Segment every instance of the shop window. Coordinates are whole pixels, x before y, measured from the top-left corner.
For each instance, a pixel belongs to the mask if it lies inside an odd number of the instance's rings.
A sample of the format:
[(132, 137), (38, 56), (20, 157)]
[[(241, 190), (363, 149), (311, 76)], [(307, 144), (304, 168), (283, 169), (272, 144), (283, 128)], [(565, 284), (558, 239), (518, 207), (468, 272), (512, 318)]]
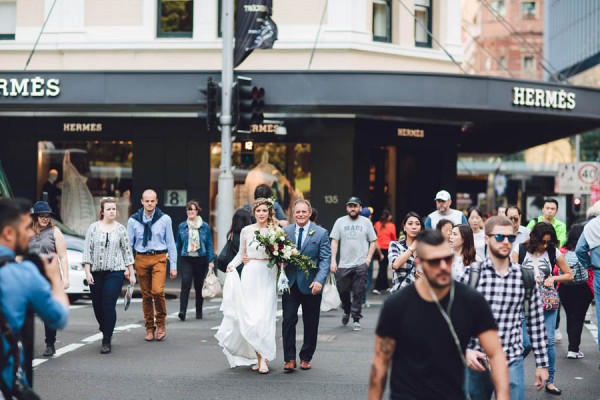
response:
[(373, 41), (391, 42), (391, 0), (373, 0)]
[(521, 12), (523, 19), (532, 19), (536, 17), (536, 3), (533, 1), (525, 1), (521, 3)]
[(492, 9), (497, 13), (503, 16), (505, 15), (506, 11), (506, 1), (504, 0), (493, 0), (491, 4)]
[(57, 218), (72, 230), (81, 235), (85, 234), (90, 224), (98, 219), (99, 203), (103, 197), (113, 197), (117, 200), (118, 221), (125, 225), (131, 213), (130, 195), (132, 182), (133, 150), (132, 141), (43, 141), (38, 143), (37, 187), (38, 199), (46, 199), (54, 210), (58, 213)]
[(432, 41), (430, 33), (432, 30), (431, 0), (415, 0), (415, 46), (420, 47), (432, 47)]
[(193, 33), (193, 0), (158, 0), (158, 26), (157, 37), (192, 37)]
[(523, 59), (523, 70), (527, 72), (531, 72), (534, 71), (535, 65), (535, 60), (533, 56), (524, 56)]
[(15, 40), (16, 24), (16, 1), (0, 1), (0, 40)]
[[(277, 200), (291, 221), (291, 208), (295, 200), (299, 198), (310, 200), (311, 186), (311, 174), (310, 161), (311, 145), (306, 143), (254, 143), (254, 157), (247, 158), (247, 154), (242, 157), (242, 144), (237, 142), (232, 145), (232, 161), (234, 180), (234, 208), (238, 209), (253, 202), (253, 195), (255, 187), (264, 183), (270, 185)], [(210, 201), (210, 225), (215, 226), (216, 218), (218, 195), (218, 181), (221, 153), (221, 143), (212, 143), (211, 148)]]

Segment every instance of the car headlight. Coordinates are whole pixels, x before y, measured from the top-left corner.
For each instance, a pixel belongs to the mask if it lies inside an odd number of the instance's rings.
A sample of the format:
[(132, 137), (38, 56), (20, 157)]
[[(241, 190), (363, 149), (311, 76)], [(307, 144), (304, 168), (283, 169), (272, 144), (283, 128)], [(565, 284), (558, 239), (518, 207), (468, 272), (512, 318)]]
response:
[(77, 263), (78, 264), (70, 264), (70, 268), (71, 270), (82, 271), (84, 270), (83, 266), (81, 264)]

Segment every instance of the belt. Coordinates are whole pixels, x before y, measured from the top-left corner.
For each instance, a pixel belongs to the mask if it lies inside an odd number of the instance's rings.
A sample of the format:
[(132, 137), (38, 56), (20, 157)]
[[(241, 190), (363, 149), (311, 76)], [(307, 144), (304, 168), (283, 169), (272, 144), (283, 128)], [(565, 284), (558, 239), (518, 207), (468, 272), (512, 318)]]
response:
[(168, 252), (168, 250), (150, 250), (146, 252), (137, 252), (137, 255), (149, 255), (151, 256), (160, 254), (164, 254)]

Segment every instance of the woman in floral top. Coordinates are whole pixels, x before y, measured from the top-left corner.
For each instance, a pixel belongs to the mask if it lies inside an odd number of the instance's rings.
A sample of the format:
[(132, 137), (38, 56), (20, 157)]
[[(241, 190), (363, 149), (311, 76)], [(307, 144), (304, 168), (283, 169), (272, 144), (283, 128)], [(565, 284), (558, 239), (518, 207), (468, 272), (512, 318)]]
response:
[(103, 198), (100, 203), (99, 221), (93, 223), (89, 228), (85, 238), (83, 261), (87, 280), (90, 286), (93, 307), (95, 316), (99, 324), (99, 329), (103, 334), (101, 353), (106, 354), (111, 353), (111, 341), (116, 321), (116, 304), (122, 288), (124, 278), (128, 279), (131, 285), (135, 285), (136, 281), (133, 267), (134, 259), (131, 247), (128, 240), (126, 228), (116, 221), (117, 211), (115, 198)]
[(418, 234), (423, 228), (423, 224), (420, 216), (414, 212), (408, 212), (401, 223), (404, 239), (400, 241), (391, 242), (388, 253), (388, 259), (393, 271), (392, 288), (389, 292), (394, 292), (401, 288), (409, 285), (413, 283), (419, 275), (416, 270), (414, 262), (416, 247), (415, 239)]

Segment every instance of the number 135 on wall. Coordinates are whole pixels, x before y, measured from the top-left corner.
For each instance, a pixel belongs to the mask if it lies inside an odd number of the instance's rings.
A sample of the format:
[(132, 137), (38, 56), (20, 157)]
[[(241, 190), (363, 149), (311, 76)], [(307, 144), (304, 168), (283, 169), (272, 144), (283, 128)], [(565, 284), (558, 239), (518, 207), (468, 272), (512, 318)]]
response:
[(327, 204), (338, 204), (339, 202), (339, 196), (337, 195), (325, 195), (324, 198), (324, 202)]

